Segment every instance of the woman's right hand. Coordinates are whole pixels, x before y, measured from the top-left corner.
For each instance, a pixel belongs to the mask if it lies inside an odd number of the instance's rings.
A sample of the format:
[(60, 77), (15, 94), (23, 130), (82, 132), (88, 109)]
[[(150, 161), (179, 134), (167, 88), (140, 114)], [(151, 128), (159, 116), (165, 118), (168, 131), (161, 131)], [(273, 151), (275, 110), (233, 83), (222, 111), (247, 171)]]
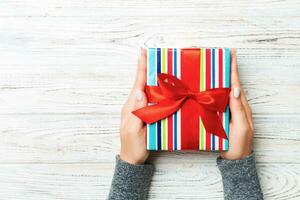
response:
[(250, 107), (245, 96), (243, 89), (241, 88), (238, 70), (237, 63), (236, 51), (231, 49), (231, 91), (229, 100), (229, 104), (231, 113), (231, 118), (229, 134), (229, 150), (227, 151), (221, 152), (221, 158), (231, 160), (236, 160), (241, 159), (251, 154), (253, 149), (253, 144), (252, 146), (253, 140), (254, 130), (252, 118), (252, 112)]

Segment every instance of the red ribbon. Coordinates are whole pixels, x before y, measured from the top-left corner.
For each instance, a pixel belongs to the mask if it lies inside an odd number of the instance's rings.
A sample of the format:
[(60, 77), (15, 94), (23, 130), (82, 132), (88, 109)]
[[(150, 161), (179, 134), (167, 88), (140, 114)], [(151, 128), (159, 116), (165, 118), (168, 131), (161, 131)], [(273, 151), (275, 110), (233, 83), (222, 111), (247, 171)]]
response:
[(190, 99), (196, 102), (195, 107), (191, 107), (190, 109), (195, 109), (200, 116), (204, 126), (207, 131), (219, 137), (227, 139), (227, 136), (225, 132), (217, 112), (224, 112), (228, 103), (228, 99), (230, 90), (229, 88), (219, 88), (211, 89), (201, 92), (194, 92), (189, 89), (182, 81), (173, 76), (169, 74), (160, 73), (158, 76), (158, 86), (146, 86), (146, 94), (149, 102), (157, 104), (147, 106), (131, 112), (148, 124), (153, 123), (169, 116), (175, 112), (183, 106), (187, 99)]

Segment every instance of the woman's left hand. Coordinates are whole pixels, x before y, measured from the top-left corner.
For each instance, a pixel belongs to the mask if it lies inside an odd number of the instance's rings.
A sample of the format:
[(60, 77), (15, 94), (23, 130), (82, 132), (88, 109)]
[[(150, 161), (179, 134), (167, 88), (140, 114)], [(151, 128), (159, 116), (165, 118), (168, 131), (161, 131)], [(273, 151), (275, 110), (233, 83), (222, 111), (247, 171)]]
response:
[(232, 90), (230, 94), (229, 103), (231, 114), (230, 130), (229, 139), (229, 150), (227, 151), (221, 152), (221, 156), (223, 159), (234, 160), (238, 160), (250, 155), (252, 151), (253, 145), (253, 141), (254, 129), (253, 125), (252, 112), (245, 95), (240, 83), (240, 80), (238, 71), (236, 51), (232, 49), (231, 54), (231, 82)]

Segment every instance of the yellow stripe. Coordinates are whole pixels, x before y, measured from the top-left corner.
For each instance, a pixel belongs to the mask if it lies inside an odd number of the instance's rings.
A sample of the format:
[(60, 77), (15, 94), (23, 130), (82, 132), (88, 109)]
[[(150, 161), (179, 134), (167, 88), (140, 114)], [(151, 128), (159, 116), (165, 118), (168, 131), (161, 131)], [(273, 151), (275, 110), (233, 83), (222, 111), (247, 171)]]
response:
[[(203, 47), (200, 52), (200, 91), (204, 91), (205, 89), (205, 61), (204, 63), (205, 55), (205, 50)], [(205, 129), (202, 121), (200, 117), (200, 127), (199, 125), (200, 131), (200, 135), (199, 139), (200, 141), (200, 145), (199, 143), (200, 150), (205, 150), (205, 144), (204, 146), (205, 136)]]

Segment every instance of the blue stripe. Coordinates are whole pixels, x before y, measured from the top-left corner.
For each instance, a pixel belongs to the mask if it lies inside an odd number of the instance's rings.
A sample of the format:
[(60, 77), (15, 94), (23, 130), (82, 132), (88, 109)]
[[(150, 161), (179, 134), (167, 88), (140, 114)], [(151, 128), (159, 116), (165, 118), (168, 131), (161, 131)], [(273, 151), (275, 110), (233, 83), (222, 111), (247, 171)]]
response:
[[(231, 63), (230, 56), (230, 49), (226, 48), (225, 51), (225, 87), (230, 87), (230, 61)], [(229, 115), (230, 113), (229, 106), (227, 106), (225, 114), (225, 131), (228, 138), (229, 136)], [(225, 140), (225, 150), (228, 150), (229, 148), (229, 144), (228, 140)]]
[[(212, 88), (215, 88), (215, 49), (212, 49)], [(212, 150), (215, 150), (215, 137), (212, 133)]]
[(231, 62), (230, 55), (230, 49), (226, 48), (225, 51), (225, 63), (226, 61), (225, 70), (226, 70), (225, 73), (225, 87), (228, 87), (229, 89), (230, 85), (230, 62)]
[[(148, 83), (146, 84), (150, 85), (155, 86), (157, 81), (156, 66), (156, 49), (154, 48), (149, 48), (149, 58), (148, 75)], [(156, 123), (151, 123), (153, 124), (149, 124), (148, 131), (149, 132), (148, 139), (149, 144), (148, 147), (149, 150), (155, 150), (157, 149), (156, 144)]]
[[(173, 130), (174, 134), (174, 150), (177, 150), (177, 112), (175, 112), (174, 115), (174, 132)], [(173, 56), (174, 54), (173, 58), (174, 56), (173, 64), (174, 76), (178, 77), (177, 76), (177, 49), (175, 48), (174, 47)]]
[(177, 50), (178, 49), (174, 48), (174, 62), (173, 60), (174, 65), (173, 70), (174, 68), (174, 75), (177, 76)]
[[(157, 150), (161, 150), (161, 121), (158, 121), (157, 124)], [(160, 72), (161, 74), (161, 48), (157, 48), (157, 76)]]
[(215, 49), (212, 49), (212, 88), (216, 87), (215, 86)]

